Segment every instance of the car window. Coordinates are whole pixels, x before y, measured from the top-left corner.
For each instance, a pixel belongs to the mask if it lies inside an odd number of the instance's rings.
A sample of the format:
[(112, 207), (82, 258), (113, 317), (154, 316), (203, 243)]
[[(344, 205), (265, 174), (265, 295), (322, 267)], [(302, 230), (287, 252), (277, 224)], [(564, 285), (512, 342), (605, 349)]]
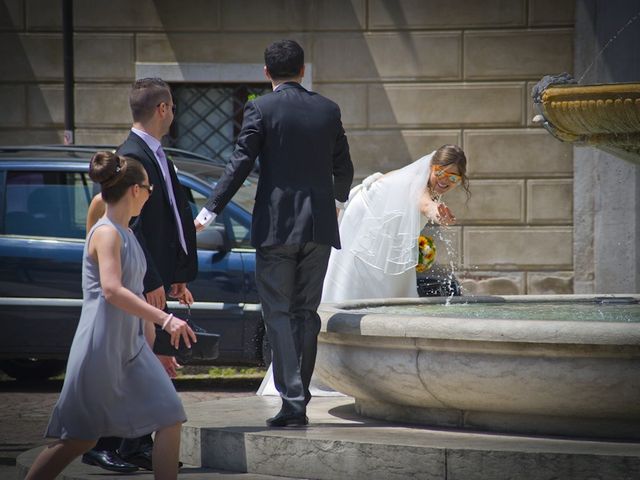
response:
[(14, 171), (7, 174), (6, 197), (4, 217), (5, 221), (5, 234), (61, 237), (72, 238), (84, 238), (87, 212), (93, 190), (93, 183), (86, 172), (25, 171)]
[[(232, 202), (225, 208), (221, 214), (216, 217), (215, 225), (224, 225), (226, 231), (231, 241), (232, 248), (253, 248), (250, 243), (250, 220), (246, 213), (238, 206)], [(193, 217), (195, 218), (207, 201), (207, 197), (195, 190), (183, 185), (186, 194), (189, 201)], [(206, 228), (213, 228), (211, 225)]]
[(233, 238), (234, 246), (240, 248), (252, 248), (250, 241), (250, 227), (240, 222), (238, 218), (234, 216), (231, 210), (228, 215), (228, 219), (229, 225), (233, 234)]

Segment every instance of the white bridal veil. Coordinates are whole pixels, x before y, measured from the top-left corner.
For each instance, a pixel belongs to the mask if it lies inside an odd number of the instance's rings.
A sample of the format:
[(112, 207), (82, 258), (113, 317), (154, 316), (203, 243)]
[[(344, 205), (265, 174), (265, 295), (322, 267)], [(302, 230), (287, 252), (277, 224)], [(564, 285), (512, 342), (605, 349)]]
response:
[(352, 191), (350, 196), (360, 194), (365, 205), (365, 213), (357, 228), (351, 248), (353, 255), (372, 267), (382, 270), (385, 274), (394, 275), (400, 274), (416, 266), (418, 259), (417, 238), (424, 222), (421, 220), (420, 201), (427, 184), (431, 161), (434, 151), (401, 169), (392, 172), (378, 179), (370, 177)]

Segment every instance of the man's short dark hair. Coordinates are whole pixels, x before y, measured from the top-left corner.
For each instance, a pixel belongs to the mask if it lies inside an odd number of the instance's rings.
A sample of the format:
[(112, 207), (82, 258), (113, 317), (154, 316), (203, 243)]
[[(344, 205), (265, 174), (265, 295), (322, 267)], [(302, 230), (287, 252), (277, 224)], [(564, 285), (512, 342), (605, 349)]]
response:
[(171, 93), (169, 85), (160, 78), (143, 78), (135, 81), (130, 92), (129, 101), (132, 115), (134, 122), (146, 122), (153, 116), (155, 108), (162, 102), (169, 102), (171, 99)]
[(265, 64), (272, 79), (277, 80), (287, 79), (297, 77), (300, 73), (304, 64), (304, 52), (301, 46), (296, 42), (292, 40), (280, 40), (269, 45), (264, 51)]

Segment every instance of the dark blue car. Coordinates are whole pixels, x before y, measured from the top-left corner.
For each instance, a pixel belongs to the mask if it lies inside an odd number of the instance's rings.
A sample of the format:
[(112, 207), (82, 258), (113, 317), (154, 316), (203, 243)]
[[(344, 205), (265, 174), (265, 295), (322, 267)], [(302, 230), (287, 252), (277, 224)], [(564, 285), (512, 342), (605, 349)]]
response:
[[(14, 378), (42, 378), (57, 374), (63, 370), (80, 313), (82, 293), (81, 286), (81, 260), (85, 236), (86, 213), (91, 199), (98, 190), (88, 176), (89, 159), (95, 151), (105, 147), (0, 147), (0, 315), (3, 331), (0, 337), (0, 368)], [(254, 199), (257, 178), (250, 176), (233, 200), (212, 225), (198, 235), (198, 252), (199, 272), (197, 279), (188, 285), (196, 301), (191, 310), (191, 317), (198, 325), (221, 335), (219, 357), (212, 363), (230, 365), (261, 364), (269, 354), (255, 283), (255, 251), (250, 244), (251, 211)], [(195, 154), (177, 150), (165, 149), (178, 168), (178, 177), (196, 215), (225, 168)], [(186, 314), (183, 308), (172, 302), (169, 307), (180, 317)]]

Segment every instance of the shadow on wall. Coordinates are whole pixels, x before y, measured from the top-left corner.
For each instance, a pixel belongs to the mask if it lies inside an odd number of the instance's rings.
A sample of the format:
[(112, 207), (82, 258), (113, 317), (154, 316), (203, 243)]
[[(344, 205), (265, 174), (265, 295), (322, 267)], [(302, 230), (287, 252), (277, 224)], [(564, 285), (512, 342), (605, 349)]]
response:
[[(431, 151), (450, 139), (437, 134), (431, 138), (395, 129), (369, 131), (368, 105), (373, 101), (396, 126), (396, 117), (383, 89), (356, 82), (373, 82), (385, 80), (379, 69), (384, 59), (375, 57), (374, 49), (363, 32), (353, 32), (366, 28), (366, 18), (359, 2), (341, 2), (333, 7), (335, 11), (325, 12), (319, 2), (264, 2), (254, 5), (255, 10), (249, 16), (237, 6), (229, 4), (224, 11), (207, 13), (200, 19), (199, 30), (223, 29), (225, 33), (184, 33), (183, 21), (176, 13), (175, 3), (163, 0), (155, 2), (156, 12), (165, 33), (163, 41), (145, 44), (140, 47), (138, 61), (190, 63), (264, 63), (263, 52), (267, 45), (283, 38), (291, 38), (299, 42), (305, 50), (305, 60), (313, 66), (312, 88), (340, 104), (354, 162), (356, 182), (376, 171), (386, 172), (405, 165)], [(402, 44), (417, 65), (419, 61), (418, 52), (407, 31), (402, 34)], [(386, 6), (400, 24), (407, 24), (403, 13), (396, 3), (388, 2)], [(331, 48), (333, 41), (339, 42), (344, 48)], [(265, 30), (266, 25), (273, 31)]]
[(2, 61), (0, 65), (0, 96), (3, 102), (3, 107), (0, 111), (0, 144), (9, 145), (48, 143), (60, 143), (62, 139), (63, 118), (54, 118), (48, 102), (59, 100), (62, 106), (62, 85), (58, 86), (45, 85), (44, 82), (62, 81), (62, 37), (56, 31), (55, 38), (48, 34), (28, 35), (22, 10), (24, 6), (23, 2), (0, 2), (0, 30), (4, 30), (0, 35), (0, 57)]

